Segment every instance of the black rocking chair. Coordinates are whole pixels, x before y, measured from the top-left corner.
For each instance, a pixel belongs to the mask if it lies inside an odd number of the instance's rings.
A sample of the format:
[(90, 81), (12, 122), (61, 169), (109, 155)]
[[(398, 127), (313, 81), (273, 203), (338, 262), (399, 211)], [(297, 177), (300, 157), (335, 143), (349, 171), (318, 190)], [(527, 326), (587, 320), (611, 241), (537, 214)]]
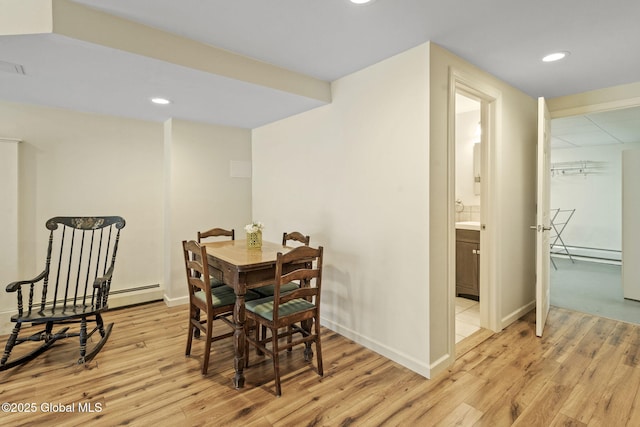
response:
[[(8, 340), (0, 362), (0, 371), (28, 362), (49, 348), (59, 339), (79, 336), (80, 346), (79, 365), (91, 360), (101, 349), (110, 335), (113, 323), (105, 326), (101, 315), (106, 309), (121, 229), (125, 226), (125, 220), (118, 216), (100, 217), (55, 217), (48, 220), (45, 225), (50, 231), (44, 271), (33, 279), (14, 282), (7, 285), (6, 292), (17, 293), (17, 313), (10, 318), (15, 325)], [(43, 342), (33, 350), (29, 349), (18, 356), (10, 359), (13, 348), (27, 342)], [(101, 339), (87, 353), (87, 341), (96, 331), (100, 333)], [(20, 337), (22, 324), (30, 324), (38, 329), (36, 333), (30, 332)], [(68, 332), (71, 323), (81, 324), (78, 332)], [(95, 322), (95, 327), (88, 334), (86, 322)], [(64, 325), (59, 331), (53, 332), (54, 325)], [(25, 292), (29, 298), (24, 302)]]

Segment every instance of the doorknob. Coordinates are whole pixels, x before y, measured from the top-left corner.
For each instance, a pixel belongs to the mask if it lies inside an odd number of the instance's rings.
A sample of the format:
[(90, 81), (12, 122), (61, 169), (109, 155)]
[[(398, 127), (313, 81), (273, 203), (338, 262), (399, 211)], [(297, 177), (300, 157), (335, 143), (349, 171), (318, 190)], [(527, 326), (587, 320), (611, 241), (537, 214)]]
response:
[(551, 227), (547, 227), (540, 225), (534, 225), (530, 226), (530, 229), (533, 229), (539, 231), (548, 231), (552, 229)]

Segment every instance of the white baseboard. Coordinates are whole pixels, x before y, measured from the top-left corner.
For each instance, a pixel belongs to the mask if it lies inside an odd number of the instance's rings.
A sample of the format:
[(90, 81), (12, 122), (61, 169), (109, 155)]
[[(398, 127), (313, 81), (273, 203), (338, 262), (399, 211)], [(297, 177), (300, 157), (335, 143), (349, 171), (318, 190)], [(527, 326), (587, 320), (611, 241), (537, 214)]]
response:
[(503, 329), (505, 328), (535, 308), (536, 304), (535, 299), (529, 303), (521, 307), (504, 317), (501, 321), (501, 328)]
[(455, 354), (446, 354), (436, 361), (430, 364), (429, 371), (429, 376), (426, 378), (433, 378), (450, 367), (455, 361)]
[(447, 368), (450, 364), (450, 357), (446, 356), (443, 360), (439, 360), (435, 363), (428, 365), (411, 357), (397, 351), (376, 341), (358, 334), (354, 331), (341, 325), (325, 319), (321, 318), (321, 324), (326, 327), (351, 340), (423, 376), (428, 379)]
[(165, 303), (168, 307), (172, 307), (182, 305), (188, 304), (189, 302), (189, 295), (177, 298), (169, 298), (166, 294), (162, 297)]

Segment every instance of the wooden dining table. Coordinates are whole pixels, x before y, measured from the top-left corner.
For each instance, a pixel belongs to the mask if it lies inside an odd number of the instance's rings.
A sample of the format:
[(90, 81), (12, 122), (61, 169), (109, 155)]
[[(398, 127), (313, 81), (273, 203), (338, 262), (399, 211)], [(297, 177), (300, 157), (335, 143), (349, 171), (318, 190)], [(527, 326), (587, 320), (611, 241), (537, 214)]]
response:
[(275, 266), (278, 252), (285, 253), (293, 248), (277, 243), (263, 241), (261, 248), (247, 248), (247, 240), (227, 240), (229, 241), (210, 242), (202, 243), (206, 248), (209, 266), (214, 269), (211, 274), (217, 273), (221, 274), (223, 282), (234, 289), (236, 300), (233, 315), (235, 329), (233, 338), (234, 342), (234, 362), (235, 374), (233, 383), (236, 388), (242, 388), (244, 384), (245, 348), (245, 295), (247, 290), (268, 284), (273, 283), (275, 278)]

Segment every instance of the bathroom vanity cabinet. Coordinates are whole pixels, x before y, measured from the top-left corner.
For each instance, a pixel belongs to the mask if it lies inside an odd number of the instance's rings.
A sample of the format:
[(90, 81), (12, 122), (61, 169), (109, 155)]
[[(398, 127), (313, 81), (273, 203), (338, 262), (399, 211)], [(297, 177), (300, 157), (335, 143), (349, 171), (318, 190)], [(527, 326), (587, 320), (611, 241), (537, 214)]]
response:
[(480, 231), (463, 229), (456, 229), (456, 296), (463, 296), (477, 300), (479, 300), (480, 244)]

